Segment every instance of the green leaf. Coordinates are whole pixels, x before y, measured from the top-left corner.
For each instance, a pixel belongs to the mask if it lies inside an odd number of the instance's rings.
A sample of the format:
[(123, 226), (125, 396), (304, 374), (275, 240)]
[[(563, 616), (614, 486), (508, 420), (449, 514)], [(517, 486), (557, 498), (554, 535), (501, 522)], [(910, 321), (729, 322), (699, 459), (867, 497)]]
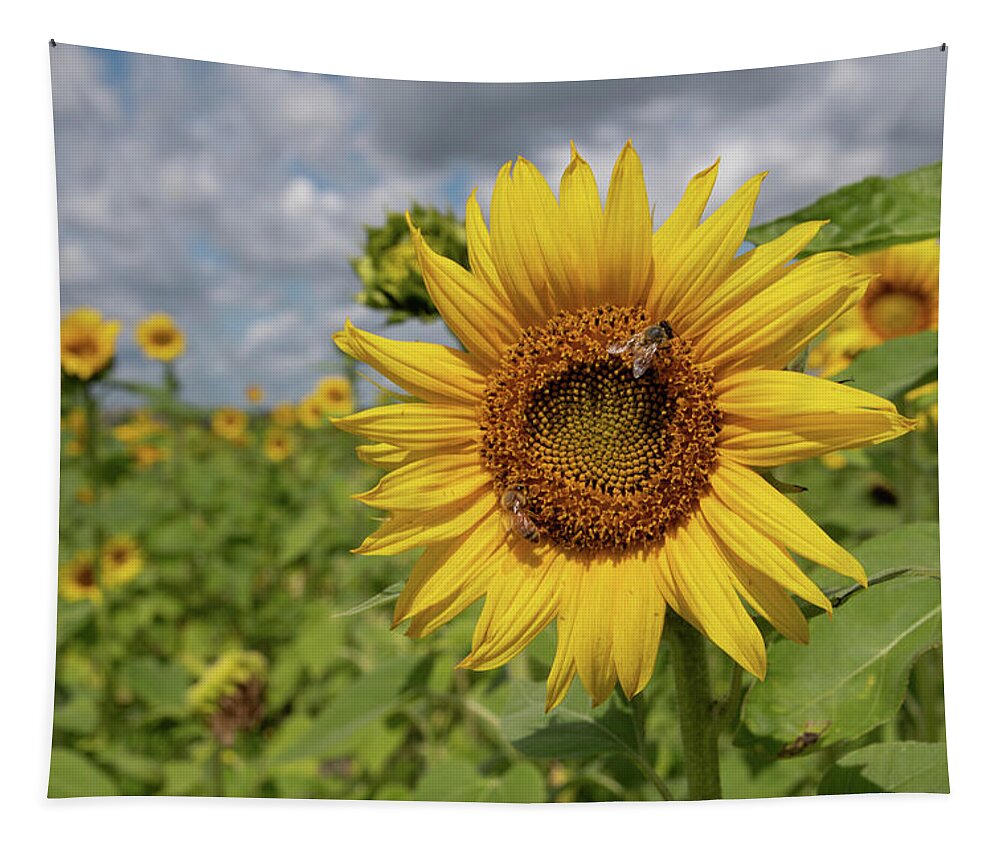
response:
[(100, 722), (100, 711), (96, 698), (85, 694), (77, 694), (65, 703), (56, 707), (54, 711), (53, 726), (58, 731), (76, 734), (89, 734), (96, 730)]
[(185, 696), (191, 680), (185, 669), (176, 663), (165, 661), (149, 656), (127, 661), (123, 667), (122, 675), (129, 688), (140, 698), (154, 708), (167, 715), (181, 716), (189, 714)]
[(936, 163), (891, 178), (870, 177), (826, 195), (807, 207), (768, 223), (751, 228), (746, 239), (758, 245), (776, 238), (799, 222), (830, 219), (802, 255), (834, 250), (860, 254), (882, 249), (898, 243), (912, 242), (937, 237), (940, 229), (941, 163)]
[(276, 764), (331, 755), (341, 745), (365, 725), (378, 721), (401, 704), (406, 699), (410, 686), (421, 679), (418, 668), (426, 668), (428, 657), (407, 657), (394, 660), (362, 676), (349, 685), (328, 704), (298, 736), (268, 754), (268, 762)]
[(905, 577), (856, 594), (829, 618), (814, 618), (808, 647), (785, 640), (777, 641), (770, 650), (767, 678), (752, 685), (743, 707), (742, 724), (735, 743), (774, 755), (806, 733), (822, 734), (809, 749), (859, 737), (893, 718), (902, 703), (914, 658), (941, 640), (940, 582), (934, 578)]
[(57, 647), (60, 647), (77, 634), (89, 623), (93, 610), (93, 605), (88, 599), (71, 603), (60, 600), (58, 604), (57, 627)]
[(405, 584), (405, 579), (394, 583), (368, 599), (346, 610), (333, 613), (332, 617), (336, 618), (352, 616), (360, 613), (386, 604), (393, 601), (399, 597)]
[(903, 792), (948, 793), (950, 789), (948, 775), (946, 748), (945, 744), (915, 742), (896, 742), (869, 745), (845, 755), (825, 773), (818, 787), (819, 794), (843, 794), (881, 792)]
[(867, 391), (891, 400), (898, 399), (910, 390), (937, 379), (938, 357), (938, 331), (925, 331), (920, 333), (889, 340), (875, 347), (861, 352), (850, 365), (833, 379), (837, 381), (851, 381), (850, 386)]
[(113, 796), (119, 793), (114, 783), (108, 775), (79, 753), (63, 748), (53, 748), (51, 758), (48, 798), (92, 797), (97, 796)]
[(290, 564), (306, 554), (325, 527), (331, 522), (325, 510), (320, 505), (312, 505), (289, 527), (284, 537), (278, 561), (281, 566)]
[(518, 750), (530, 757), (556, 759), (585, 758), (618, 752), (635, 758), (634, 738), (629, 717), (612, 700), (599, 711), (593, 710), (583, 689), (575, 682), (566, 699), (546, 716), (545, 711), (545, 686), (524, 686), (515, 699), (518, 705), (508, 707), (502, 718), (502, 731)]
[(538, 768), (524, 762), (513, 766), (497, 778), (481, 776), (473, 764), (455, 756), (449, 756), (430, 765), (412, 792), (412, 799), (426, 801), (517, 803), (543, 802), (547, 798), (544, 779)]
[[(851, 551), (864, 567), (869, 579), (869, 588), (908, 575), (936, 575), (940, 568), (939, 525), (933, 522), (914, 522), (865, 541)], [(854, 584), (837, 590), (826, 592), (834, 606), (838, 607), (855, 594), (864, 590), (862, 586)]]

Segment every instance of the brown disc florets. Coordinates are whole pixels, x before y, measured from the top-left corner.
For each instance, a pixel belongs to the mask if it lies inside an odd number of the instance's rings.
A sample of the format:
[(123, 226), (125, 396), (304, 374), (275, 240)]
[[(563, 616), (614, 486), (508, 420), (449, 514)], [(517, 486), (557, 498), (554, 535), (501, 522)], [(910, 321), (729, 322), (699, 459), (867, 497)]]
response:
[(520, 485), (526, 489), (525, 509), (542, 536), (569, 548), (584, 550), (622, 549), (662, 540), (668, 531), (691, 513), (705, 488), (716, 459), (716, 439), (722, 423), (710, 370), (694, 364), (689, 343), (674, 336), (659, 343), (646, 371), (637, 379), (634, 374), (635, 347), (614, 355), (607, 350), (640, 334), (653, 323), (643, 309), (606, 306), (555, 315), (546, 325), (529, 328), (508, 349), (487, 384), (480, 415), (483, 457), (500, 494)]

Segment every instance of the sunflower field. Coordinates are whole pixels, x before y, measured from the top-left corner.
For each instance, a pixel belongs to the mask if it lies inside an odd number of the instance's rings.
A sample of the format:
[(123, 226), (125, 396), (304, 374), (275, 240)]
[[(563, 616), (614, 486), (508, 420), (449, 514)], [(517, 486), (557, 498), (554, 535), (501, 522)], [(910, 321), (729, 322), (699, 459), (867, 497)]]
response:
[[(646, 670), (600, 694), (579, 678), (546, 688), (561, 646), (555, 614), (531, 634), (522, 652), (459, 667), (469, 656), (485, 590), (436, 621), (435, 609), (408, 616), (404, 586), (422, 551), (383, 545), (401, 526), (376, 500), (358, 501), (403, 460), (387, 442), (354, 436), (360, 373), (345, 356), (305, 399), (270, 404), (259, 386), (247, 387), (245, 407), (204, 410), (188, 405), (173, 366), (185, 354), (184, 330), (159, 313), (128, 329), (94, 309), (80, 308), (63, 317), (58, 633), (50, 796), (172, 795), (506, 802), (557, 802), (763, 797), (889, 791), (947, 792), (937, 496), (937, 324), (940, 163), (891, 178), (874, 177), (842, 189), (789, 216), (748, 230), (745, 241), (760, 246), (810, 222), (827, 222), (796, 256), (847, 252), (872, 280), (862, 298), (784, 367), (892, 402), (894, 437), (756, 471), (765, 483), (791, 501), (862, 566), (868, 587), (796, 554), (795, 561), (822, 596), (794, 601), (794, 612), (751, 602), (747, 611), (766, 645), (766, 675), (761, 679), (691, 611), (665, 612), (665, 637)], [(416, 206), (408, 219), (395, 213), (371, 229), (355, 265), (361, 303), (386, 312), (387, 324), (410, 317), (439, 322), (434, 288), (427, 289), (426, 250), (468, 269), (470, 231), (451, 214)], [(114, 359), (117, 337), (127, 331), (163, 370), (160, 384), (140, 384), (117, 377)], [(386, 385), (380, 405), (414, 404), (410, 395)], [(360, 352), (363, 339), (347, 331), (341, 348)], [(521, 535), (530, 540), (535, 515), (523, 513)], [(127, 410), (108, 400), (130, 398)]]

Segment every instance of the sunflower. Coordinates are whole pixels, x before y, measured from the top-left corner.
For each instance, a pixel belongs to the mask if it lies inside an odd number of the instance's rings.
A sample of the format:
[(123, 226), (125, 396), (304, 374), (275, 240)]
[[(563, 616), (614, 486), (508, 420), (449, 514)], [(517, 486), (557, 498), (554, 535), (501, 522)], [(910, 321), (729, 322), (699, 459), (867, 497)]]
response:
[(824, 376), (834, 375), (845, 369), (857, 354), (893, 338), (938, 328), (939, 244), (935, 239), (919, 242), (899, 245), (858, 257), (859, 266), (875, 276), (859, 304), (833, 324), (825, 338), (810, 352), (809, 366)]
[(353, 391), (350, 383), (345, 377), (331, 376), (318, 380), (314, 394), (321, 402), (325, 412), (334, 416), (341, 416), (350, 413), (353, 409)]
[(269, 430), (264, 439), (263, 453), (270, 462), (281, 462), (290, 456), (294, 449), (294, 438), (292, 434), (282, 428), (274, 428)]
[(137, 325), (135, 335), (136, 341), (144, 352), (149, 358), (166, 362), (174, 360), (184, 352), (185, 346), (185, 336), (169, 315), (162, 313), (150, 314)]
[(135, 578), (142, 569), (144, 561), (142, 553), (137, 544), (130, 536), (122, 534), (112, 537), (103, 546), (101, 552), (101, 587), (110, 588), (125, 584)]
[(96, 603), (101, 599), (101, 591), (98, 585), (97, 572), (97, 563), (93, 551), (84, 551), (76, 554), (71, 560), (60, 567), (58, 583), (59, 593), (64, 599), (73, 602), (86, 599)]
[(342, 351), (369, 364), (420, 401), (376, 407), (335, 421), (340, 428), (373, 441), (358, 448), (361, 458), (390, 469), (373, 489), (357, 497), (389, 518), (355, 551), (379, 556), (425, 547), (396, 604), (394, 624), (409, 620), (408, 636), (426, 636), (483, 596), (485, 602), (463, 667), (482, 670), (503, 666), (554, 620), (559, 641), (548, 680), (548, 709), (560, 703), (577, 673), (597, 705), (620, 683), (631, 699), (651, 678), (668, 605), (759, 679), (766, 673), (765, 642), (743, 601), (794, 641), (807, 642), (808, 624), (789, 592), (829, 611), (830, 603), (790, 557), (790, 550), (865, 584), (864, 569), (796, 506), (753, 471), (828, 452), (892, 439), (913, 427), (889, 402), (863, 391), (782, 368), (816, 335), (861, 299), (872, 276), (847, 255), (829, 252), (791, 263), (824, 223), (808, 222), (737, 258), (764, 175), (753, 177), (704, 222), (702, 218), (719, 162), (693, 177), (673, 215), (654, 234), (641, 163), (630, 142), (618, 157), (603, 208), (592, 171), (573, 146), (557, 199), (537, 169), (524, 159), (501, 167), (491, 199), (489, 232), (473, 191), (466, 208), (470, 271), (432, 252), (411, 225), (412, 237), (428, 291), (465, 352), (430, 343), (387, 340), (348, 325), (333, 337)]
[(272, 410), (270, 416), (273, 423), (277, 426), (283, 428), (292, 428), (298, 421), (298, 413), (296, 408), (292, 403), (284, 402), (275, 406)]
[(131, 419), (114, 427), (113, 432), (116, 439), (125, 444), (135, 443), (163, 433), (167, 430), (165, 425), (154, 418), (147, 411), (141, 410), (135, 413)]
[(316, 429), (324, 422), (325, 416), (325, 407), (324, 402), (315, 392), (302, 400), (298, 407), (298, 415), (300, 423), (306, 428), (311, 429)]
[(250, 384), (245, 389), (245, 395), (248, 402), (255, 404), (262, 402), (264, 398), (264, 391), (260, 384)]
[(136, 444), (130, 447), (130, 451), (139, 469), (147, 469), (164, 460), (169, 457), (169, 453), (166, 447), (155, 444)]
[(232, 442), (239, 442), (244, 438), (247, 426), (247, 415), (242, 411), (229, 407), (223, 407), (214, 412), (211, 423), (212, 429), (216, 435)]
[(121, 325), (116, 321), (103, 321), (101, 313), (93, 308), (79, 308), (64, 318), (61, 323), (61, 363), (64, 371), (85, 381), (90, 379), (106, 367), (114, 356), (116, 339)]

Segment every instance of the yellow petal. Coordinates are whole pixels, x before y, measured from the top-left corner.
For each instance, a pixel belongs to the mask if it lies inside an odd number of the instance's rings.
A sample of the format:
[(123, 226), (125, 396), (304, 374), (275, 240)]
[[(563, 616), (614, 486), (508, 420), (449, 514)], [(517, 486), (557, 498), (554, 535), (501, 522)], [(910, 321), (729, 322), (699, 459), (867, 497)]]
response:
[(390, 443), (402, 449), (421, 451), (453, 451), (458, 447), (465, 447), (478, 443), (480, 432), (474, 408), (416, 403), (404, 403), (373, 408), (344, 417), (332, 420), (337, 427), (350, 433), (381, 443)]
[(801, 644), (807, 644), (809, 639), (809, 629), (808, 622), (799, 608), (783, 589), (775, 582), (764, 574), (757, 571), (731, 554), (727, 553), (732, 579), (737, 592), (762, 616), (768, 620), (783, 636)]
[(418, 229), (414, 227), (407, 213), (412, 240), (427, 290), (448, 327), (480, 365), (487, 369), (495, 363), (506, 346), (495, 318), (503, 313), (504, 307), (488, 285), (450, 259), (437, 254), (427, 246)]
[(735, 369), (779, 369), (785, 366), (805, 344), (860, 300), (871, 278), (859, 270), (853, 258), (846, 254), (826, 253), (813, 256), (799, 263), (780, 280), (721, 319), (694, 344), (695, 356), (704, 365), (714, 367), (720, 376)]
[(576, 569), (569, 569), (566, 558), (560, 558), (559, 563), (561, 579), (558, 592), (559, 602), (557, 618), (557, 648), (547, 681), (547, 692), (545, 712), (549, 712), (564, 699), (576, 673), (573, 635), (576, 628), (580, 606), (583, 571)]
[(491, 241), (474, 189), (466, 203), (466, 226), (468, 255), (471, 270), (476, 277), (486, 283), (501, 307), (494, 319), (500, 338), (505, 344), (509, 344), (517, 339), (527, 318), (518, 316), (493, 259)]
[(629, 141), (619, 156), (613, 170), (606, 203), (599, 247), (599, 261), (603, 302), (631, 306), (642, 303), (648, 290), (652, 273), (652, 232), (650, 208), (640, 159)]
[(437, 455), (412, 461), (383, 476), (376, 486), (367, 492), (354, 497), (369, 507), (386, 510), (423, 510), (438, 508), (468, 499), (476, 492), (492, 484), (492, 474), (482, 468), (481, 460), (478, 452), (467, 452)]
[(424, 401), (457, 404), (478, 404), (482, 397), (484, 382), (483, 374), (477, 370), (474, 359), (467, 354), (438, 344), (422, 342), (403, 342), (380, 337), (357, 328), (347, 321), (344, 330), (335, 334), (333, 338), (338, 347), (347, 354), (370, 365), (395, 384)]
[(678, 595), (697, 618), (695, 625), (711, 640), (744, 668), (759, 679), (763, 679), (766, 669), (766, 653), (762, 636), (732, 586), (730, 567), (698, 515), (694, 515), (685, 527), (677, 529), (674, 539), (668, 539), (665, 549), (668, 565), (676, 585)]
[(774, 283), (777, 279), (791, 270), (787, 264), (809, 244), (826, 221), (811, 221), (794, 226), (781, 236), (748, 252), (745, 261), (726, 278), (712, 291), (703, 293), (702, 300), (686, 305), (683, 319), (677, 326), (689, 339), (699, 336), (733, 310)]
[(377, 444), (364, 444), (354, 447), (358, 458), (364, 462), (377, 466), (388, 468), (394, 468), (412, 459), (412, 453), (387, 443), (379, 443)]
[(416, 616), (448, 600), (461, 589), (472, 586), (479, 587), (479, 577), (485, 574), (491, 575), (498, 562), (494, 557), (503, 549), (507, 532), (499, 512), (491, 512), (457, 537), (442, 544), (431, 545), (417, 561), (395, 606), (393, 628), (404, 620)]
[(563, 233), (570, 248), (573, 263), (572, 280), (579, 306), (593, 306), (599, 302), (600, 294), (599, 240), (603, 216), (601, 202), (596, 181), (589, 165), (578, 153), (575, 146), (571, 142), (571, 159), (561, 179), (559, 195), (559, 210)]
[(616, 673), (626, 697), (630, 699), (645, 687), (653, 672), (663, 629), (665, 606), (664, 598), (657, 590), (654, 574), (641, 556), (622, 557), (614, 568), (617, 574), (616, 589), (612, 620), (613, 632), (613, 657)]
[(756, 370), (734, 374), (716, 384), (719, 406), (726, 416), (719, 442), (720, 450), (735, 461), (748, 466), (763, 467), (781, 465), (831, 452), (890, 440), (915, 428), (916, 422), (900, 416), (892, 403), (873, 394), (823, 379), (791, 371)]
[(411, 511), (397, 512), (352, 552), (364, 555), (393, 555), (431, 543), (446, 541), (459, 536), (471, 529), (488, 513), (497, 509), (497, 501), (491, 487), (487, 487), (468, 498), (468, 504), (461, 507), (453, 505), (425, 511)]
[(864, 570), (856, 559), (837, 544), (796, 505), (753, 472), (722, 457), (711, 480), (712, 489), (729, 509), (739, 515), (758, 531), (817, 563), (844, 575), (864, 585), (868, 585)]
[(523, 326), (544, 324), (555, 311), (551, 284), (544, 272), (544, 264), (535, 244), (525, 230), (525, 212), (518, 205), (511, 172), (511, 163), (507, 162), (499, 171), (491, 198), (490, 211), (490, 235), (493, 260), (518, 318)]
[(699, 507), (706, 524), (716, 538), (725, 544), (726, 548), (736, 556), (772, 578), (782, 586), (808, 602), (831, 613), (832, 605), (822, 592), (805, 574), (787, 552), (770, 538), (753, 527), (737, 513), (731, 510), (712, 493), (702, 498)]
[(556, 550), (549, 550), (536, 565), (513, 559), (505, 560), (493, 576), (485, 604), (475, 630), (470, 653), (458, 666), (482, 671), (503, 666), (519, 653), (555, 618), (558, 608), (558, 574), (552, 569)]
[(603, 702), (614, 689), (616, 678), (612, 655), (613, 632), (611, 620), (616, 581), (613, 562), (603, 556), (584, 561), (571, 562), (571, 566), (582, 573), (577, 602), (577, 616), (572, 635), (573, 653), (578, 673), (595, 706)]
[(712, 294), (730, 272), (735, 253), (744, 240), (765, 173), (758, 175), (747, 182), (678, 246), (669, 248), (670, 253), (655, 257), (656, 267), (655, 284), (650, 293), (647, 310), (654, 319), (666, 319), (683, 332), (688, 310)]
[(716, 159), (712, 165), (697, 174), (690, 180), (678, 205), (664, 223), (653, 235), (652, 248), (657, 278), (664, 277), (678, 260), (677, 249), (698, 227), (716, 181), (720, 159)]

